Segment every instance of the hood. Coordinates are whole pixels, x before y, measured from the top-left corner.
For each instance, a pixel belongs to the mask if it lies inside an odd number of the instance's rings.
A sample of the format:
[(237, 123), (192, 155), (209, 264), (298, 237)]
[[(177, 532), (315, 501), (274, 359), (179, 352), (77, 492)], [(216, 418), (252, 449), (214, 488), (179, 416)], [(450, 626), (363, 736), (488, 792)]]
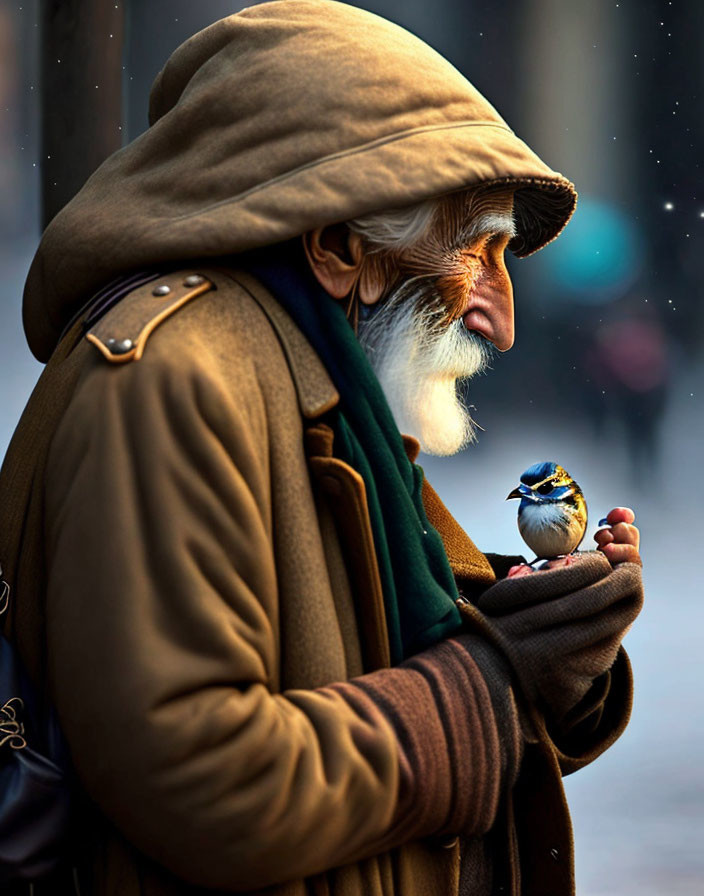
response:
[(557, 236), (573, 212), (577, 196), (571, 183), (545, 165), (512, 131), (498, 113), (451, 64), (411, 33), (369, 12), (331, 0), (280, 0), (251, 7), (211, 25), (178, 47), (157, 77), (150, 96), (150, 129), (107, 159), (46, 229), (27, 278), (22, 312), (29, 346), (38, 359), (47, 360), (67, 322), (95, 291), (114, 276), (154, 264), (233, 254), (292, 238), (310, 229), (384, 209), (404, 206), (480, 183), (515, 183), (518, 233), (510, 247), (520, 257), (535, 251)]

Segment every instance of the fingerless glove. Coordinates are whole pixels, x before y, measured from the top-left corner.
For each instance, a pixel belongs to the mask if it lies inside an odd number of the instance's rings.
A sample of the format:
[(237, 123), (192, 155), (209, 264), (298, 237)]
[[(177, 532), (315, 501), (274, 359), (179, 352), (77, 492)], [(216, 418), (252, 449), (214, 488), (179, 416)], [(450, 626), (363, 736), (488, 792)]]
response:
[(520, 577), (503, 579), (485, 591), (475, 603), (488, 619), (497, 643), (510, 661), (523, 693), (545, 716), (549, 724), (560, 727), (593, 687), (599, 688), (598, 680), (612, 667), (623, 638), (640, 611), (644, 599), (640, 565), (625, 562), (613, 568), (601, 552), (581, 553), (574, 564)]

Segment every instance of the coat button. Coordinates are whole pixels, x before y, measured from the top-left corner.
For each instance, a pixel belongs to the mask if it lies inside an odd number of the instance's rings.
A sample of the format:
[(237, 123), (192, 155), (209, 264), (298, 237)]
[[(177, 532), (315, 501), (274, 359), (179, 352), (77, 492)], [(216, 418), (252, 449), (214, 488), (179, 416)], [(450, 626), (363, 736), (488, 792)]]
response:
[(168, 295), (171, 291), (171, 289), (168, 285), (164, 284), (160, 284), (152, 290), (152, 295), (159, 297)]
[(107, 346), (113, 354), (126, 354), (134, 348), (134, 344), (132, 340), (128, 338), (117, 340), (119, 339), (111, 338), (107, 340)]
[(203, 283), (205, 278), (198, 274), (189, 275), (184, 281), (182, 285), (189, 287), (194, 287), (199, 285)]
[(550, 855), (553, 860), (557, 862), (559, 859), (559, 853), (558, 849), (554, 847), (550, 849)]

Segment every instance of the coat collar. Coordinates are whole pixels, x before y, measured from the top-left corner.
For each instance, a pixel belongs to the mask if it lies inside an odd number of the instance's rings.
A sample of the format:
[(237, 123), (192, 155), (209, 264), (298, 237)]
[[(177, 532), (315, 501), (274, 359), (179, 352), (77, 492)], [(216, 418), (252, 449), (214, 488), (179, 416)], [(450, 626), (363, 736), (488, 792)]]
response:
[(311, 419), (319, 417), (337, 405), (339, 401), (339, 394), (320, 359), (306, 338), (288, 314), (267, 289), (251, 274), (238, 270), (224, 270), (229, 277), (243, 287), (257, 303), (269, 320), (277, 334), (287, 359), (297, 393), (300, 408), (304, 418)]
[[(225, 269), (227, 276), (243, 287), (255, 300), (267, 317), (274, 328), (282, 345), (289, 364), (303, 415), (310, 420), (321, 416), (339, 403), (339, 394), (319, 357), (294, 321), (266, 288), (252, 274), (239, 270)], [(415, 462), (420, 451), (420, 443), (414, 436), (402, 434), (405, 451), (410, 461)]]

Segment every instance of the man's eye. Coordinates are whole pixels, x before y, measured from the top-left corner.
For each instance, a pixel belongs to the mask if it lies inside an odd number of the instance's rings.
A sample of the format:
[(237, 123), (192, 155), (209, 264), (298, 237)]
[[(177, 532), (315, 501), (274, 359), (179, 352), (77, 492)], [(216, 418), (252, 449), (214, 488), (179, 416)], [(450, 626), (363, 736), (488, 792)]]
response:
[(553, 491), (553, 483), (549, 482), (544, 483), (537, 488), (538, 493), (542, 495), (546, 495)]
[(492, 235), (487, 244), (487, 247), (490, 247), (493, 252), (504, 252), (507, 248), (510, 241), (510, 236), (504, 233), (497, 233)]

